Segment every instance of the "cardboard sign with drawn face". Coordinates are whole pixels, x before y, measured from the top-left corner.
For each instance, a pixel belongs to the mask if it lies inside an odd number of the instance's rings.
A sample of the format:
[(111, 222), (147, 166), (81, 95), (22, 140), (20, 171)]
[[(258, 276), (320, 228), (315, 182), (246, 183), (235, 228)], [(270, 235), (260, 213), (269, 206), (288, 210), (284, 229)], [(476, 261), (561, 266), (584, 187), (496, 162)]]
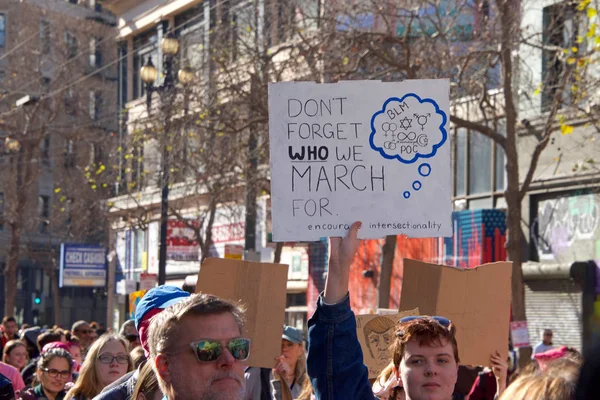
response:
[(407, 316), (419, 315), (419, 308), (394, 314), (376, 315), (378, 314), (357, 315), (357, 335), (363, 351), (364, 363), (368, 367), (370, 379), (376, 378), (379, 373), (388, 365), (392, 358), (390, 347), (394, 343), (396, 326), (400, 319)]

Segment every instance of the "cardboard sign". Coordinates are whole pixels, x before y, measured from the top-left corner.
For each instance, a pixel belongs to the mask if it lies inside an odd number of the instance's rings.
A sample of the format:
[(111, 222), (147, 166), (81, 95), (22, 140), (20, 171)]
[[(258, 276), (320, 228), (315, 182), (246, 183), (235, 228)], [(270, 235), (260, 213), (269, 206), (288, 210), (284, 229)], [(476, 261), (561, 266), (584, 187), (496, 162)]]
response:
[(528, 328), (527, 321), (514, 321), (510, 323), (511, 331), (511, 336), (514, 347), (529, 347), (530, 345)]
[(409, 80), (402, 82), (357, 81), (326, 84), (306, 82), (273, 83), (269, 85), (269, 123), (273, 241), (313, 241), (325, 236), (343, 236), (354, 221), (361, 220), (363, 224), (359, 238), (378, 238), (394, 234), (405, 234), (411, 237), (439, 237), (452, 235), (451, 214), (451, 168), (449, 135), (449, 80)]
[(274, 368), (274, 359), (281, 354), (281, 343), (285, 314), (288, 266), (283, 264), (260, 263), (237, 260), (209, 258), (203, 262), (199, 272), (196, 289), (196, 293), (208, 293), (222, 298), (241, 303), (246, 306), (246, 321), (243, 336), (252, 339), (250, 357), (246, 364), (255, 367)]
[(369, 373), (369, 379), (374, 379), (389, 363), (392, 358), (392, 354), (389, 348), (394, 341), (395, 337), (395, 328), (399, 320), (406, 316), (412, 316), (419, 315), (419, 308), (414, 309), (414, 310), (391, 314), (387, 313), (383, 314), (369, 314), (356, 316), (357, 326), (357, 335), (363, 352), (364, 364), (368, 367)]
[(142, 290), (138, 291), (134, 291), (136, 292), (129, 293), (129, 319), (134, 319), (137, 306), (145, 294), (146, 292), (145, 290)]
[(512, 262), (500, 262), (483, 265), (473, 269), (462, 269), (405, 259), (400, 304), (400, 309), (410, 309), (418, 306), (422, 315), (441, 316), (448, 318), (456, 325), (460, 362), (464, 365), (489, 365), (490, 355), (497, 350), (505, 360), (508, 354), (508, 342), (511, 296)]

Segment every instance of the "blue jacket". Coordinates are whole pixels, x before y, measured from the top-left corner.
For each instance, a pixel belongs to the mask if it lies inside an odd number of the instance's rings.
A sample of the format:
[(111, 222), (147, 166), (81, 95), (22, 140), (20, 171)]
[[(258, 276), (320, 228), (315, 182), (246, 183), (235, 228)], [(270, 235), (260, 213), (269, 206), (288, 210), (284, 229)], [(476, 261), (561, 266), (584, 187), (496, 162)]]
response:
[(307, 369), (314, 391), (317, 400), (375, 400), (368, 377), (367, 367), (363, 363), (363, 355), (356, 331), (356, 319), (350, 307), (349, 295), (339, 303), (332, 305), (325, 304), (321, 293), (317, 302), (317, 309), (308, 322), (308, 346)]

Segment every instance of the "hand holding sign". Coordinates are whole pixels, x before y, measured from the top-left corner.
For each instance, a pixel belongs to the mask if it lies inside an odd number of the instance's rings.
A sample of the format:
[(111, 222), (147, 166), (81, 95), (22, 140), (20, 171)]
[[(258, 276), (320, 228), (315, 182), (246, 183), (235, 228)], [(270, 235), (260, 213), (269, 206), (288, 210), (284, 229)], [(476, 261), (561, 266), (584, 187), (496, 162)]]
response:
[(362, 222), (355, 222), (351, 227), (348, 233), (344, 238), (334, 237), (330, 238), (330, 254), (329, 271), (327, 275), (325, 291), (324, 292), (324, 300), (331, 305), (337, 303), (341, 300), (348, 294), (350, 267), (359, 245), (358, 234), (358, 230), (362, 227)]

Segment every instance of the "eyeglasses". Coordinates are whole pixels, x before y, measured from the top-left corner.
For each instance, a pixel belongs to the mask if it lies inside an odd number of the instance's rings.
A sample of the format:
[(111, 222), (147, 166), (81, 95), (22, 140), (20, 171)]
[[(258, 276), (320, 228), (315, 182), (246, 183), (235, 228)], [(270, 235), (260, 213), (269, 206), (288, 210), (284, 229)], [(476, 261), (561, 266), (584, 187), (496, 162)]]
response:
[[(223, 351), (223, 347), (220, 341), (207, 339), (191, 343), (190, 345), (194, 351), (198, 360), (201, 362), (214, 362), (219, 358)], [(250, 352), (251, 339), (243, 338), (237, 338), (230, 340), (227, 344), (227, 348), (236, 361), (244, 361), (248, 359)]]
[(60, 375), (61, 378), (66, 379), (70, 377), (71, 375), (71, 371), (69, 370), (65, 370), (61, 371), (54, 369), (41, 368), (45, 373), (52, 378), (56, 378)]
[(110, 364), (115, 360), (116, 360), (118, 364), (128, 364), (129, 360), (129, 356), (127, 355), (123, 355), (113, 356), (109, 354), (105, 353), (98, 356), (98, 360), (103, 364)]
[(128, 340), (130, 342), (134, 342), (138, 340), (139, 339), (139, 335), (135, 334), (129, 334), (125, 335), (126, 340)]
[(428, 317), (426, 316), (406, 316), (408, 317), (401, 318), (398, 323), (403, 323), (410, 322), (416, 320), (422, 319), (429, 318), (433, 319), (441, 325), (447, 328), (450, 326), (451, 322), (449, 319), (443, 317), (437, 316)]

